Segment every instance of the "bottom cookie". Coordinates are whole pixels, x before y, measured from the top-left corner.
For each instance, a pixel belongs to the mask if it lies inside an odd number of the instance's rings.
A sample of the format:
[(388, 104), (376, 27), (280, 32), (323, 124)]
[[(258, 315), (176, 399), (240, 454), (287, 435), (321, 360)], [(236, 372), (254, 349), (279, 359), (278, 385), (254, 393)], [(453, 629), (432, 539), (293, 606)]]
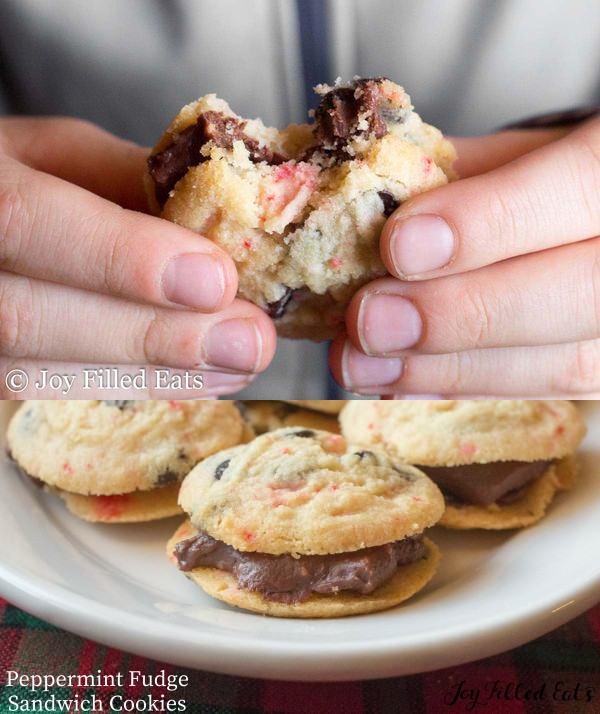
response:
[(177, 515), (182, 512), (177, 502), (180, 486), (179, 482), (146, 491), (137, 491), (125, 494), (104, 496), (94, 496), (77, 494), (58, 489), (48, 488), (50, 492), (58, 496), (64, 501), (71, 513), (89, 522), (114, 523), (131, 523), (157, 520)]
[[(423, 588), (434, 576), (440, 561), (440, 552), (436, 545), (427, 538), (424, 538), (425, 556), (417, 562), (400, 567), (390, 580), (371, 593), (364, 595), (348, 592), (341, 592), (335, 595), (323, 595), (313, 594), (305, 601), (294, 603), (275, 602), (268, 600), (257, 593), (239, 587), (234, 576), (227, 572), (211, 567), (197, 568), (185, 574), (208, 594), (232, 606), (271, 616), (293, 618), (333, 618), (370, 613), (391, 608), (410, 598)], [(174, 561), (173, 551), (177, 543), (190, 537), (195, 531), (188, 521), (181, 526), (167, 545), (168, 556)]]
[(505, 530), (525, 527), (535, 524), (543, 518), (556, 493), (573, 487), (577, 471), (577, 462), (574, 457), (569, 456), (551, 465), (542, 476), (535, 480), (520, 499), (514, 503), (487, 507), (472, 505), (455, 505), (449, 502), (439, 524), (448, 528), (464, 530), (471, 529)]

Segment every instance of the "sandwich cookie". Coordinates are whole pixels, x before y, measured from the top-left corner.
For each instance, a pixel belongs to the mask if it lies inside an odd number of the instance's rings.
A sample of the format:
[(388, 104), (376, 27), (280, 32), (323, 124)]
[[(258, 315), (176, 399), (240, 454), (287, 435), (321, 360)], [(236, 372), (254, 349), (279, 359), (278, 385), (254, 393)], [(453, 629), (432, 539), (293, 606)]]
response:
[(439, 561), (439, 550), (423, 533), (440, 519), (444, 508), (443, 496), (430, 479), (413, 467), (397, 463), (381, 452), (361, 449), (345, 442), (341, 436), (322, 431), (286, 428), (259, 436), (250, 444), (228, 449), (203, 461), (184, 479), (179, 502), (189, 518), (168, 543), (168, 554), (181, 570), (209, 594), (229, 604), (260, 613), (283, 617), (316, 618), (345, 616), (385, 609), (404, 601), (423, 588), (434, 575)]
[(300, 427), (327, 431), (339, 434), (339, 423), (335, 414), (302, 407), (295, 403), (291, 403), (280, 401), (268, 401), (255, 400), (244, 402), (245, 412), (251, 426), (258, 435), (281, 428), (288, 427)]
[(112, 523), (144, 521), (167, 517), (180, 513), (177, 498), (181, 481), (198, 461), (220, 450), (247, 441), (249, 428), (232, 402), (220, 401), (142, 401), (122, 400), (100, 401), (85, 400), (51, 401), (26, 401), (10, 422), (7, 436), (9, 453), (20, 469), (39, 485), (61, 497), (74, 514), (88, 521)]
[(577, 469), (574, 453), (587, 431), (576, 406), (565, 400), (474, 400), (406, 401), (351, 401), (339, 415), (343, 434), (354, 442), (383, 449), (393, 457), (413, 463), (435, 481), (445, 495), (447, 509), (439, 524), (458, 529), (482, 528), (498, 530), (524, 527), (534, 524), (542, 518), (557, 491), (568, 490), (573, 486)]
[(338, 414), (346, 403), (346, 400), (288, 400), (288, 403), (297, 405), (316, 411), (332, 414)]

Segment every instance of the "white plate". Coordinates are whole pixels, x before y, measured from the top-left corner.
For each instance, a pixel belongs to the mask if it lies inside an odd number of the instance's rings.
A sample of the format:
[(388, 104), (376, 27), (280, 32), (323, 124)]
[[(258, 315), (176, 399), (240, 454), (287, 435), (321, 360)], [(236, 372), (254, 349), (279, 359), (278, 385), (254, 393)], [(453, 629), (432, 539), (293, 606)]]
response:
[[(258, 616), (229, 608), (208, 597), (173, 567), (164, 554), (164, 544), (177, 525), (178, 519), (137, 526), (89, 525), (69, 515), (60, 502), (17, 478), (11, 465), (0, 460), (4, 496), (0, 505), (0, 594), (24, 609), (67, 630), (137, 654), (192, 667), (244, 676), (301, 680), (337, 680), (383, 677), (429, 670), (489, 656), (521, 644), (565, 623), (600, 601), (600, 403), (583, 404), (590, 431), (582, 450), (583, 473), (577, 491), (558, 497), (548, 517), (535, 528), (513, 534), (448, 532), (437, 528), (431, 533), (444, 552), (443, 564), (435, 578), (423, 592), (404, 605), (382, 613), (335, 620), (286, 620)], [(2, 414), (2, 435), (9, 405), (4, 404)]]

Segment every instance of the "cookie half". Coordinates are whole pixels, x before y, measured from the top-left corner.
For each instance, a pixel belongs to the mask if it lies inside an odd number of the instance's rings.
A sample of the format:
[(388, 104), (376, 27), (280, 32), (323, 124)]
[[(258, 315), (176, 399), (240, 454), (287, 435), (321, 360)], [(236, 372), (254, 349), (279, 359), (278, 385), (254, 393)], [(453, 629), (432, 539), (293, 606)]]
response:
[(338, 331), (348, 302), (359, 287), (375, 277), (386, 274), (378, 249), (379, 234), (387, 218), (400, 203), (419, 193), (447, 183), (453, 176), (454, 149), (438, 130), (421, 121), (404, 89), (384, 77), (315, 88), (322, 98), (312, 124), (292, 125), (282, 131), (264, 126), (259, 119), (243, 119), (216, 95), (207, 95), (182, 108), (149, 156), (146, 183), (151, 208), (163, 217), (209, 238), (233, 256), (239, 277), (239, 295), (267, 311), (281, 336), (318, 340), (330, 338)]
[[(269, 600), (258, 593), (239, 587), (236, 578), (228, 572), (214, 568), (204, 567), (196, 568), (185, 574), (208, 594), (232, 606), (262, 614), (279, 617), (298, 618), (323, 618), (342, 617), (369, 613), (391, 608), (407, 600), (424, 588), (436, 573), (441, 556), (438, 548), (430, 539), (424, 538), (424, 552), (417, 562), (400, 567), (390, 579), (371, 593), (365, 595), (342, 591), (333, 596), (327, 595), (312, 594), (305, 601), (292, 603)], [(186, 521), (168, 543), (167, 552), (172, 561), (176, 563), (174, 551), (178, 543), (191, 537), (198, 532)]]
[(212, 400), (194, 401), (154, 400), (134, 401), (56, 400), (26, 401), (10, 422), (7, 438), (12, 457), (25, 472), (51, 486), (82, 495), (110, 495), (154, 488), (183, 478), (198, 461), (219, 450), (242, 442), (246, 427), (240, 414), (232, 402)]
[(105, 496), (88, 496), (72, 493), (58, 489), (48, 489), (63, 500), (70, 512), (88, 522), (115, 523), (130, 523), (157, 520), (181, 514), (181, 509), (178, 504), (179, 483), (174, 483), (169, 485), (147, 491), (136, 491), (124, 494)]

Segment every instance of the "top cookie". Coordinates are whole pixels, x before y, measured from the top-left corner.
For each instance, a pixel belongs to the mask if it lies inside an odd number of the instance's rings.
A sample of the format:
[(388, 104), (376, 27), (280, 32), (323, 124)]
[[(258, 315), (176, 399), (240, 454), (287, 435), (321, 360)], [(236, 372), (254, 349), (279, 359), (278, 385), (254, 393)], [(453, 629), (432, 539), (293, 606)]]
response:
[(238, 410), (230, 401), (138, 401), (48, 400), (25, 402), (13, 418), (8, 429), (8, 446), (12, 456), (24, 471), (48, 484), (70, 492), (86, 495), (111, 495), (149, 489), (183, 478), (199, 460), (221, 449), (244, 442), (246, 426)]
[(285, 428), (262, 435), (249, 444), (226, 450), (202, 462), (185, 479), (180, 492), (180, 504), (195, 527), (241, 551), (255, 551), (273, 554), (321, 554), (347, 552), (384, 544), (418, 534), (438, 521), (443, 512), (444, 502), (440, 491), (424, 474), (412, 467), (394, 463), (382, 452), (366, 451), (346, 443), (342, 437), (322, 431)]
[(346, 400), (286, 400), (290, 403), (302, 406), (308, 409), (312, 409), (317, 411), (334, 414), (338, 414), (346, 403)]
[(401, 401), (350, 401), (339, 415), (343, 434), (349, 439), (364, 445), (381, 447), (397, 458), (425, 466), (449, 466), (500, 461), (529, 461), (557, 459), (573, 453), (585, 435), (586, 429), (577, 408), (568, 400), (442, 400), (436, 401), (405, 400)]
[(354, 80), (350, 85), (317, 86), (322, 99), (313, 124), (292, 125), (282, 131), (264, 126), (260, 120), (241, 119), (225, 101), (209, 94), (181, 109), (149, 157), (146, 183), (152, 208), (165, 218), (204, 235), (225, 249), (237, 264), (240, 295), (263, 308), (274, 319), (279, 335), (317, 340), (332, 337), (339, 328), (345, 308), (356, 289), (369, 280), (386, 272), (379, 254), (378, 237), (386, 218), (399, 204), (414, 195), (446, 183), (451, 176), (455, 150), (437, 129), (424, 123), (414, 110), (403, 88), (384, 78)]

